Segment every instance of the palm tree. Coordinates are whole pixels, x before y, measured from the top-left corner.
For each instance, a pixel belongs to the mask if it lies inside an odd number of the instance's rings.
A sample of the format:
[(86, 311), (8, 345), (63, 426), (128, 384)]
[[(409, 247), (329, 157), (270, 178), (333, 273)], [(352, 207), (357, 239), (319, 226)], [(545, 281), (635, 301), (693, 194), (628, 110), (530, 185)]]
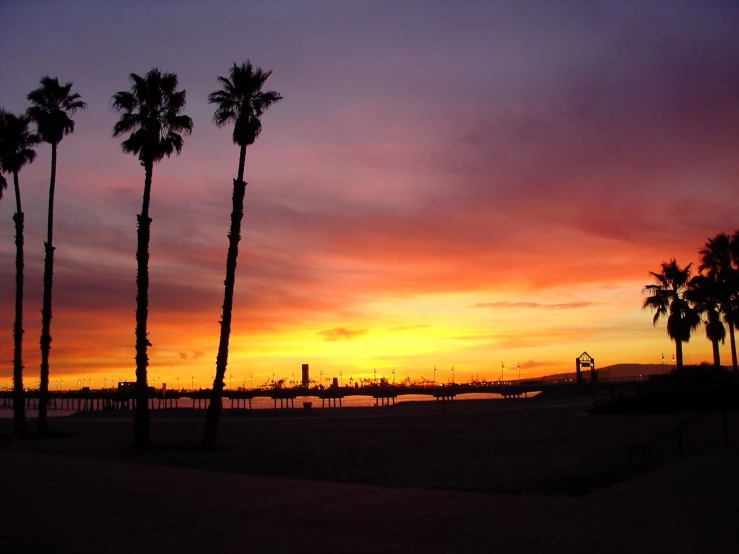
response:
[(699, 271), (706, 274), (715, 284), (718, 298), (718, 308), (729, 328), (729, 337), (732, 359), (732, 369), (737, 372), (737, 358), (735, 334), (735, 329), (739, 319), (739, 288), (737, 284), (739, 280), (739, 255), (732, 255), (734, 249), (732, 237), (725, 233), (721, 233), (708, 239), (705, 245), (699, 252), (700, 260)]
[(721, 318), (721, 298), (720, 294), (721, 288), (720, 284), (708, 276), (702, 275), (697, 275), (690, 280), (688, 289), (685, 297), (691, 302), (698, 313), (706, 315), (705, 325), (706, 335), (712, 344), (714, 365), (720, 367), (720, 357), (719, 342), (724, 344), (726, 336), (726, 330)]
[(221, 399), (228, 359), (235, 277), (246, 184), (243, 180), (246, 150), (247, 146), (253, 145), (262, 130), (261, 117), (268, 108), (283, 98), (275, 91), (263, 91), (262, 88), (272, 72), (254, 66), (248, 61), (240, 65), (232, 64), (229, 77), (218, 76), (218, 81), (223, 87), (208, 96), (209, 103), (217, 105), (213, 118), (214, 122), (219, 128), (233, 123), (232, 141), (240, 147), (239, 162), (237, 177), (233, 182), (232, 208), (226, 268), (225, 288), (219, 345), (216, 363), (216, 372), (201, 447), (207, 449), (215, 446), (221, 407)]
[(696, 329), (701, 322), (699, 314), (690, 304), (686, 296), (690, 279), (691, 263), (684, 268), (680, 268), (674, 258), (668, 263), (662, 262), (660, 273), (650, 272), (655, 280), (655, 284), (646, 285), (643, 290), (644, 294), (648, 296), (643, 303), (643, 310), (648, 308), (656, 312), (652, 321), (655, 326), (662, 316), (667, 318), (667, 332), (671, 339), (675, 340), (677, 367), (683, 367), (683, 360), (682, 343), (689, 341), (692, 331)]
[(47, 226), (47, 239), (45, 243), (45, 258), (43, 284), (42, 319), (42, 329), (40, 341), (41, 357), (37, 432), (41, 435), (46, 435), (48, 428), (47, 416), (49, 369), (49, 358), (52, 340), (50, 332), (52, 315), (52, 302), (53, 264), (54, 249), (53, 242), (53, 218), (57, 154), (58, 145), (65, 136), (74, 132), (75, 124), (70, 115), (87, 107), (78, 93), (71, 93), (72, 81), (60, 86), (58, 79), (45, 76), (41, 78), (40, 87), (30, 92), (27, 97), (31, 104), (26, 113), (35, 122), (41, 140), (50, 144), (52, 149)]
[[(13, 400), (15, 435), (21, 438), (25, 436), (25, 420), (22, 353), (23, 321), (24, 254), (23, 250), (24, 240), (24, 216), (22, 209), (19, 181), (19, 172), (24, 166), (33, 162), (37, 155), (33, 149), (40, 141), (39, 137), (29, 129), (30, 120), (26, 115), (17, 116), (0, 110), (0, 170), (12, 174), (16, 201), (16, 212), (13, 217), (16, 231), (16, 286), (14, 336)], [(0, 187), (0, 200), (2, 197), (2, 191), (7, 185), (4, 178), (5, 185)]]
[(147, 373), (148, 360), (147, 349), (150, 344), (147, 331), (149, 274), (148, 268), (151, 219), (149, 213), (153, 165), (175, 152), (179, 155), (184, 144), (182, 133), (190, 134), (194, 126), (191, 118), (181, 113), (187, 103), (185, 90), (177, 91), (178, 79), (175, 73), (163, 73), (155, 67), (143, 77), (131, 72), (132, 87), (130, 91), (116, 92), (112, 98), (112, 106), (122, 115), (114, 127), (113, 138), (131, 133), (121, 144), (123, 152), (136, 155), (145, 171), (145, 179), (141, 214), (137, 215), (138, 225), (137, 258), (136, 357), (136, 411), (134, 425), (134, 444), (138, 447), (145, 447), (150, 443), (149, 425)]

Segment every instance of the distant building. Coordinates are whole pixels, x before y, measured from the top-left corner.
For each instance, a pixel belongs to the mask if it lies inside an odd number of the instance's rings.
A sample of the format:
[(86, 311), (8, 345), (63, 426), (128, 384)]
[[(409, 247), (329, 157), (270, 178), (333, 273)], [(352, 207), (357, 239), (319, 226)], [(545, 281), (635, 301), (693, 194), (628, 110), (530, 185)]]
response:
[(309, 364), (302, 364), (302, 386), (305, 387), (309, 387), (310, 383), (309, 372)]
[[(133, 395), (136, 391), (136, 382), (118, 382), (118, 392)], [(155, 387), (149, 386), (147, 388), (149, 394), (153, 395), (155, 391)]]
[(136, 382), (119, 382), (118, 385), (118, 391), (121, 392), (134, 392), (136, 389)]

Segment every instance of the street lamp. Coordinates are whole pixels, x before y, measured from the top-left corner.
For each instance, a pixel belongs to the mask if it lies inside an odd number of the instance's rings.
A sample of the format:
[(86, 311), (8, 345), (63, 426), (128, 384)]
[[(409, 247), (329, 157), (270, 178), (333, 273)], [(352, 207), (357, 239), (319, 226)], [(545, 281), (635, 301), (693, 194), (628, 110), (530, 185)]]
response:
[(340, 382), (340, 387), (343, 386), (343, 371), (341, 371), (339, 372)]
[(194, 376), (191, 376), (191, 390), (194, 391)]
[(454, 375), (454, 367), (453, 365), (451, 369), (452, 379), (452, 384), (456, 383), (455, 382)]
[(436, 377), (437, 369), (434, 365), (434, 376), (433, 380), (435, 384), (436, 381)]
[(393, 381), (393, 386), (395, 383), (395, 368), (392, 369)]
[(177, 380), (177, 388), (178, 390), (180, 389), (179, 382), (180, 384), (180, 379), (178, 375)]
[(504, 364), (502, 361), (501, 368), (501, 384), (503, 381), (504, 372), (505, 366), (504, 368)]
[(519, 363), (517, 363), (518, 377), (519, 385), (521, 380), (520, 373), (520, 367)]
[(229, 377), (230, 380), (229, 389), (232, 390), (232, 374), (230, 374)]
[(252, 380), (253, 376), (251, 373), (249, 378), (250, 382), (250, 389), (254, 388), (252, 386)]

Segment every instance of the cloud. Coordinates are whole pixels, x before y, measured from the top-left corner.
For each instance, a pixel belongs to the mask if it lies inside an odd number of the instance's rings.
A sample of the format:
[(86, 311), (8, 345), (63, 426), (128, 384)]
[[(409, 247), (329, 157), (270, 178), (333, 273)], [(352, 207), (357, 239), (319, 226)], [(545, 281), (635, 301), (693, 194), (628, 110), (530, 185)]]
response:
[(179, 356), (182, 360), (186, 360), (188, 359), (188, 355), (185, 353), (181, 352), (180, 351)]
[(317, 334), (323, 337), (325, 341), (332, 342), (342, 340), (352, 340), (368, 332), (368, 329), (352, 330), (345, 328), (334, 328), (334, 329), (319, 331)]
[(431, 326), (427, 324), (422, 324), (420, 325), (415, 325), (399, 326), (388, 328), (389, 331), (404, 331), (420, 329), (424, 328), (428, 328)]
[(204, 354), (203, 352), (198, 350), (198, 351), (193, 352), (192, 356), (194, 360), (196, 360), (202, 357)]
[(596, 303), (584, 301), (552, 304), (545, 304), (534, 302), (524, 302), (501, 301), (497, 302), (487, 302), (477, 303), (471, 306), (477, 308), (492, 308), (515, 309), (519, 308), (526, 309), (564, 310), (585, 308), (595, 305)]
[(533, 302), (519, 302), (502, 301), (498, 302), (490, 302), (476, 303), (471, 307), (478, 308), (538, 308), (542, 307), (542, 304)]

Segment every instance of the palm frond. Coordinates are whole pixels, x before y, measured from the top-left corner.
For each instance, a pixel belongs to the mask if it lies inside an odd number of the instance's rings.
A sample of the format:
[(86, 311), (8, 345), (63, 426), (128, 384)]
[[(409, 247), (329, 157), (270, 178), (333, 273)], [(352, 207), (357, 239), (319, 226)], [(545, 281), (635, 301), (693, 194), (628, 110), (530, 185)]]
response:
[(186, 104), (186, 91), (177, 91), (178, 81), (177, 75), (173, 73), (164, 73), (155, 67), (143, 77), (134, 73), (129, 74), (132, 83), (131, 90), (118, 92), (113, 95), (111, 103), (112, 107), (121, 114), (113, 129), (113, 136), (118, 137), (130, 133), (129, 137), (121, 143), (123, 152), (136, 154), (142, 162), (156, 162), (175, 152), (180, 153), (184, 144), (182, 134), (191, 134), (194, 126), (191, 118), (181, 113)]
[(25, 114), (18, 116), (3, 111), (0, 115), (0, 167), (7, 172), (19, 172), (24, 166), (33, 162), (37, 156), (34, 147), (40, 143), (40, 137), (30, 129), (31, 119)]
[(262, 131), (261, 117), (268, 108), (283, 98), (277, 91), (262, 91), (262, 87), (272, 73), (253, 66), (249, 60), (239, 65), (234, 63), (231, 68), (228, 77), (218, 76), (217, 80), (222, 88), (209, 94), (208, 102), (217, 106), (213, 116), (213, 122), (219, 127), (234, 123), (233, 142), (240, 145), (252, 145)]
[(38, 133), (43, 141), (52, 144), (57, 144), (67, 135), (73, 133), (75, 126), (74, 121), (68, 116), (79, 110), (86, 109), (87, 105), (78, 93), (72, 93), (72, 81), (60, 86), (58, 79), (45, 76), (41, 78), (41, 86), (28, 94), (27, 98), (31, 104), (26, 113), (36, 124)]

